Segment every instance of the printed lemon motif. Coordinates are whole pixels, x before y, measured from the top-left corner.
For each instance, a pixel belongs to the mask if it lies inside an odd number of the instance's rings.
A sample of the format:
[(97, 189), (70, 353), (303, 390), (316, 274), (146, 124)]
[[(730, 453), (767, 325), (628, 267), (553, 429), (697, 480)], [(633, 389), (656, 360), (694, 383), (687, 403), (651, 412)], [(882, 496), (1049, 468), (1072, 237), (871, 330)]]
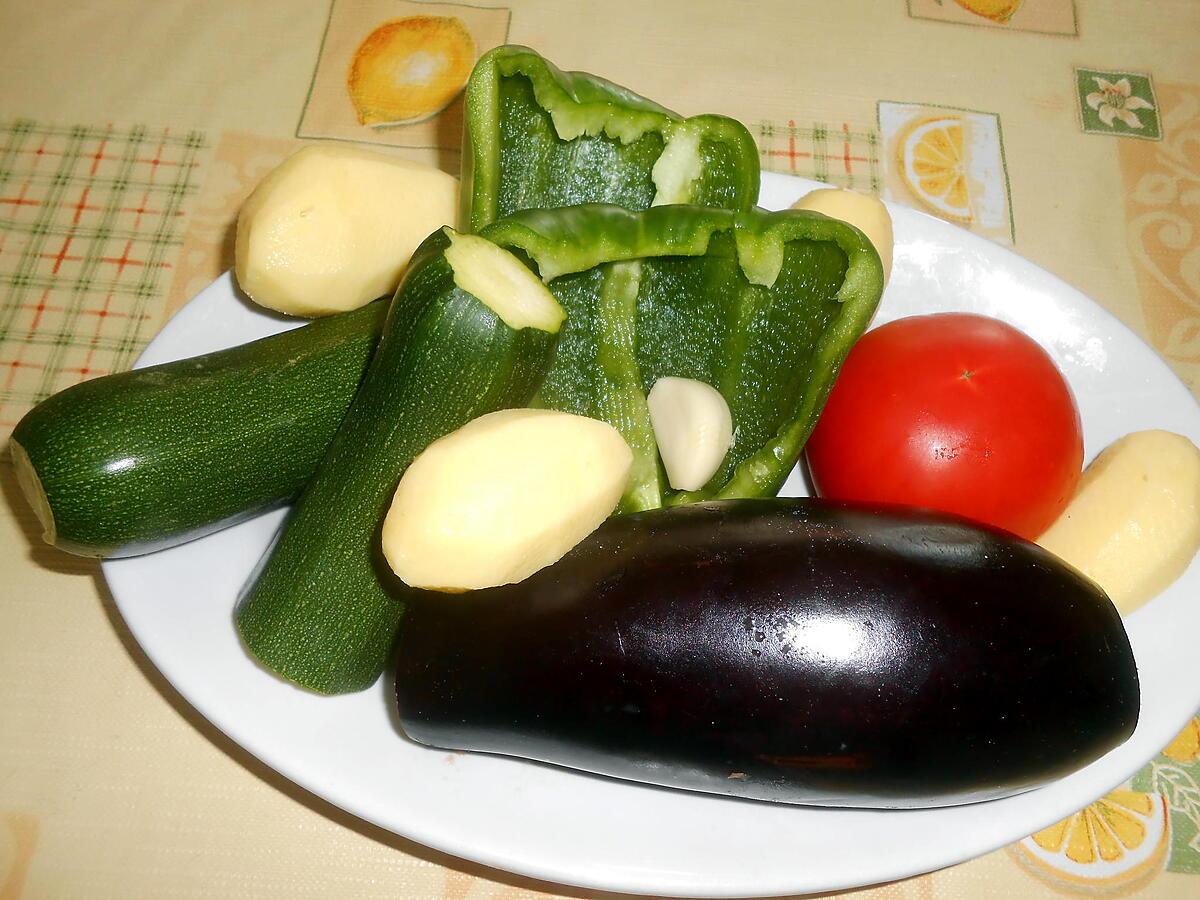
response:
[(1200, 759), (1200, 717), (1192, 719), (1162, 752), (1166, 757), (1181, 763), (1190, 763)]
[(1036, 876), (1056, 886), (1082, 886), (1102, 890), (1125, 888), (1142, 878), (1156, 873), (1164, 864), (1169, 843), (1169, 818), (1165, 799), (1161, 794), (1116, 790), (1069, 817), (1025, 839), (1011, 848), (1018, 861)]
[(1001, 24), (1006, 24), (1024, 0), (954, 0), (959, 6), (971, 12)]
[(445, 108), (457, 95), (466, 83), (476, 58), (476, 42), (461, 20), (453, 17), (414, 16), (389, 21), (379, 26), (362, 42), (353, 59), (347, 79), (348, 90), (360, 123), (372, 126), (406, 124), (430, 117)]
[(954, 117), (942, 117), (919, 121), (912, 125), (902, 137), (899, 147), (900, 170), (905, 183), (918, 200), (938, 215), (962, 222), (970, 222), (972, 217), (963, 121)]

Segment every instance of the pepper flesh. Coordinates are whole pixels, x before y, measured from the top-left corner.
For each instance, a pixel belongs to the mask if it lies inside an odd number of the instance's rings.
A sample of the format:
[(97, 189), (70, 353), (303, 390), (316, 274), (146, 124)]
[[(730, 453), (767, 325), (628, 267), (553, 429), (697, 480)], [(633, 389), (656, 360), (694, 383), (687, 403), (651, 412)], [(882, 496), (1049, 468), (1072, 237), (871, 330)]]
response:
[[(618, 511), (629, 512), (707, 499), (773, 496), (796, 462), (848, 351), (867, 326), (883, 291), (882, 265), (870, 241), (853, 226), (811, 211), (732, 211), (691, 206), (659, 206), (638, 213), (611, 205), (593, 204), (576, 207), (518, 212), (486, 228), (480, 235), (527, 257), (568, 313), (555, 356), (535, 404), (605, 420), (620, 431), (635, 454), (630, 483)], [(734, 424), (734, 440), (719, 470), (699, 492), (670, 491), (660, 466), (645, 395), (662, 376), (691, 377), (716, 387), (729, 404)]]
[(700, 115), (687, 119), (627, 89), (587, 73), (561, 71), (530, 48), (507, 44), (489, 51), (477, 63), (466, 88), (466, 122), (462, 187), (464, 227), (477, 231), (496, 220), (519, 210), (605, 202), (637, 210), (659, 205), (683, 203), (739, 210), (751, 209), (758, 196), (760, 163), (753, 138), (740, 122), (720, 115)]

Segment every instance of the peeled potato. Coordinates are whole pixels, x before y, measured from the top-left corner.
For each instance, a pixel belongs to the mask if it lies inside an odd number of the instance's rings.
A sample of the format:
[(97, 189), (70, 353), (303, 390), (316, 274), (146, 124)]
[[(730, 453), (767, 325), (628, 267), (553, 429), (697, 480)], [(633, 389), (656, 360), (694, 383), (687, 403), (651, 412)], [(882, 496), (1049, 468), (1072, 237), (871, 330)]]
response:
[(1038, 539), (1038, 543), (1092, 578), (1106, 591), (1119, 610), (1128, 614), (1162, 591), (1185, 571), (1200, 546), (1200, 450), (1187, 438), (1160, 429), (1129, 434), (1105, 449), (1083, 473), (1075, 496), (1057, 521)]
[(856, 227), (865, 234), (875, 248), (882, 261), (885, 283), (890, 276), (894, 244), (892, 221), (884, 204), (876, 197), (847, 190), (831, 188), (814, 190), (793, 204), (791, 208), (812, 210), (848, 223)]
[(383, 554), (396, 575), (411, 586), (435, 590), (462, 591), (518, 582), (557, 560), (600, 525), (616, 507), (628, 480), (633, 454), (617, 430), (597, 420), (547, 409), (503, 410), (480, 417), (430, 445), (410, 466), (400, 481), (382, 529)]
[(416, 246), (439, 227), (457, 223), (458, 183), (454, 177), (430, 167), (346, 145), (322, 145), (303, 148), (268, 174), (242, 206), (237, 225), (235, 272), (240, 288), (261, 306), (300, 316), (326, 315), (353, 309), (393, 292)]

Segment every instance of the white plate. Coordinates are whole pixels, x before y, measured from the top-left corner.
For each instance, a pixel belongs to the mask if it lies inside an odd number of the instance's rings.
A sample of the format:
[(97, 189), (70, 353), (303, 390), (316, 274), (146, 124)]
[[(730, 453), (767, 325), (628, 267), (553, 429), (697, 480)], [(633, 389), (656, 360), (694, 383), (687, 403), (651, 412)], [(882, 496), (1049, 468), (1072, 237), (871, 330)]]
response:
[[(1200, 564), (1126, 622), (1140, 670), (1143, 704), (1140, 724), (1129, 742), (1080, 772), (1037, 791), (998, 801), (947, 809), (893, 812), (806, 808), (736, 800), (644, 787), (505, 758), (447, 753), (421, 748), (397, 734), (384, 684), (352, 696), (321, 698), (297, 690), (259, 669), (242, 651), (230, 620), (235, 596), (283, 518), (280, 511), (170, 551), (103, 564), (117, 605), (146, 654), (188, 701), (231, 738), (286, 777), (357, 816), (431, 847), (528, 876), (598, 889), (705, 897), (765, 895), (830, 890), (894, 879), (956, 863), (1015, 841), (1073, 812), (1123, 781), (1174, 737), (1200, 703), (1191, 642), (1200, 629)], [(954, 226), (908, 209), (894, 206), (895, 262), (878, 321), (929, 311), (972, 310), (1012, 322), (1041, 343), (1062, 367), (1080, 404), (1088, 457), (1126, 432), (1154, 427), (1172, 429), (1200, 444), (1200, 410), (1189, 392), (1147, 346), (1082, 294), (1018, 256)], [(281, 320), (252, 310), (239, 298), (226, 274), (173, 318), (138, 361), (144, 366), (261, 337), (286, 327)], [(815, 185), (798, 179), (765, 174), (761, 203), (780, 209)], [(794, 475), (789, 488), (804, 490)]]

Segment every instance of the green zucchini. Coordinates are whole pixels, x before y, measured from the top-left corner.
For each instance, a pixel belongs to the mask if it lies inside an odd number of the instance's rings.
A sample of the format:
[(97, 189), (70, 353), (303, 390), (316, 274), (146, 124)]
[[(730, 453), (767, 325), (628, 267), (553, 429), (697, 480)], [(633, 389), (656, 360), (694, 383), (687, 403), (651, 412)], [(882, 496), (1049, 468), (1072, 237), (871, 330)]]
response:
[(303, 491), (276, 544), (240, 602), (234, 619), (245, 646), (264, 666), (292, 682), (319, 693), (341, 693), (368, 688), (383, 670), (410, 592), (382, 560), (378, 531), (403, 470), (426, 446), (478, 416), (504, 408), (525, 406), (539, 387), (552, 361), (558, 330), (565, 315), (551, 293), (516, 257), (479, 237), (436, 232), (417, 251), (397, 291), (374, 358), (361, 387), (315, 476)]
[(357, 390), (382, 327), (387, 305), (381, 300), (353, 312), (316, 321), (301, 328), (214, 353), (87, 381), (58, 393), (32, 409), (17, 425), (10, 441), (18, 479), (40, 519), (47, 543), (84, 556), (123, 557), (164, 549), (242, 521), (294, 498), (312, 476)]

